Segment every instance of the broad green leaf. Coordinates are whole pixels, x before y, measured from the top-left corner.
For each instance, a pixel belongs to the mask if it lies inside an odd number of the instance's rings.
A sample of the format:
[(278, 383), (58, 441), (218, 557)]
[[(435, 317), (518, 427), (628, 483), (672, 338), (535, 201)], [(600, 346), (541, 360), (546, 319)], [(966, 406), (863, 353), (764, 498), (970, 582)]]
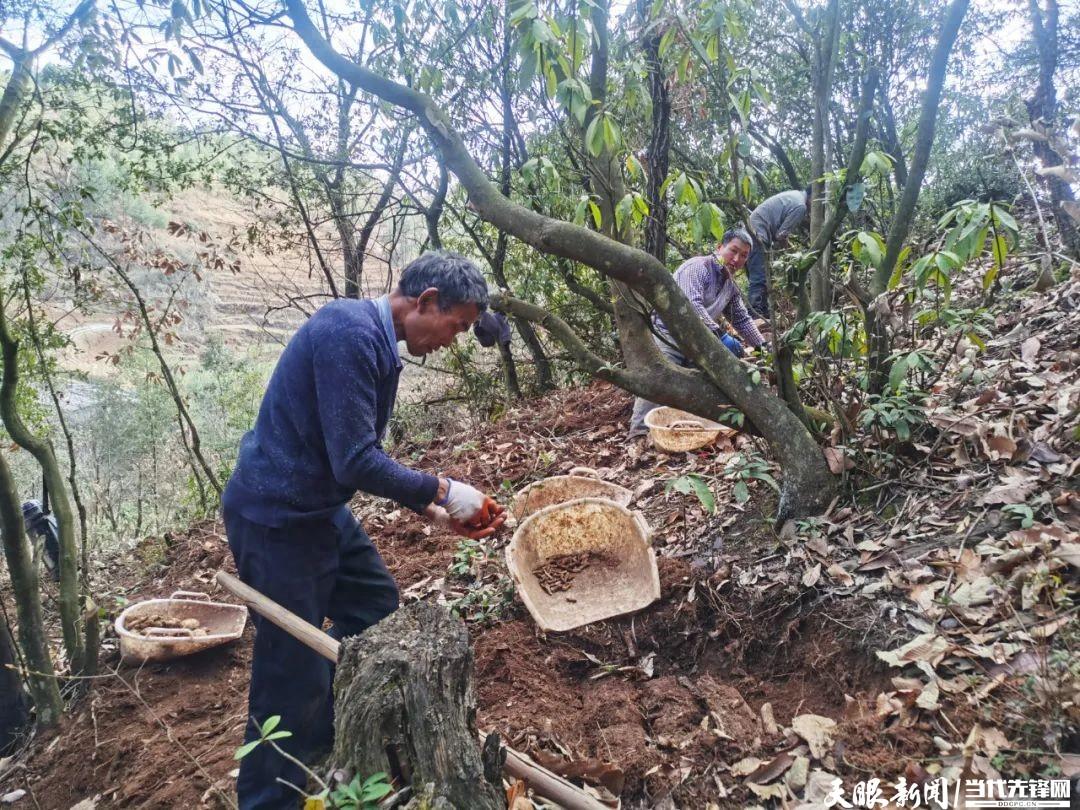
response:
[(584, 224), (588, 202), (588, 198), (581, 198), (575, 208), (573, 219), (574, 224), (580, 225)]
[(706, 43), (705, 52), (709, 61), (714, 62), (718, 60), (720, 52), (720, 47), (719, 36), (715, 33), (709, 37)]
[(749, 493), (748, 488), (745, 482), (740, 480), (734, 485), (732, 493), (737, 503), (745, 503), (749, 498)]
[(673, 187), (673, 191), (676, 201), (680, 203), (685, 203), (686, 199), (687, 177), (684, 172), (680, 172), (674, 181)]
[(361, 802), (374, 802), (388, 795), (393, 789), (391, 785), (384, 782), (381, 783), (365, 786), (360, 796)]
[(889, 382), (890, 388), (894, 391), (898, 391), (901, 385), (906, 378), (909, 366), (909, 357), (903, 357), (894, 362), (889, 375)]
[(1016, 221), (1010, 213), (998, 205), (994, 205), (992, 208), (993, 217), (996, 225), (1003, 227), (1014, 233), (1018, 233), (1019, 229)]
[(632, 220), (635, 227), (639, 226), (643, 220), (649, 213), (649, 206), (639, 192), (632, 193)]
[(710, 231), (712, 235), (717, 241), (723, 237), (724, 227), (723, 213), (716, 204), (708, 203), (711, 211), (710, 224)]
[(627, 173), (631, 178), (636, 180), (644, 178), (643, 168), (637, 158), (632, 153), (628, 153), (625, 161), (625, 165)]
[(686, 81), (689, 74), (691, 52), (688, 48), (683, 54), (679, 61), (677, 71), (678, 77), (680, 81)]
[(751, 195), (752, 189), (750, 177), (747, 175), (743, 175), (741, 182), (741, 192), (744, 199), (749, 199)]
[(633, 198), (632, 194), (628, 193), (620, 199), (615, 208), (615, 217), (616, 229), (621, 232), (627, 217), (631, 212), (633, 204)]
[(999, 265), (995, 262), (983, 275), (981, 282), (982, 289), (989, 290), (994, 283), (1001, 269)]
[(533, 20), (532, 25), (531, 32), (536, 41), (545, 44), (551, 44), (557, 41), (549, 26), (544, 20), (538, 18)]
[(705, 481), (701, 478), (697, 476), (692, 476), (691, 481), (694, 491), (706, 512), (714, 515), (716, 506), (715, 496)]
[(661, 37), (658, 47), (658, 56), (662, 59), (666, 54), (674, 41), (676, 31), (676, 27), (669, 27)]
[(590, 199), (588, 203), (589, 210), (592, 216), (594, 224), (597, 230), (601, 229), (602, 221), (602, 216), (601, 211), (596, 202)]
[(530, 2), (523, 4), (512, 13), (509, 20), (510, 24), (515, 26), (529, 19), (536, 17), (538, 13), (537, 8), (534, 3)]
[(711, 233), (712, 215), (711, 209), (708, 203), (699, 205), (695, 213), (695, 217), (702, 239), (706, 233)]
[(941, 250), (938, 255), (943, 256), (951, 265), (952, 269), (955, 269), (961, 266), (963, 262), (960, 256), (954, 252), (949, 250)]
[(538, 49), (531, 49), (523, 56), (519, 73), (519, 83), (521, 88), (527, 88), (531, 83), (536, 74), (538, 66), (539, 58)]
[(866, 188), (864, 183), (858, 182), (848, 188), (846, 196), (846, 204), (850, 212), (857, 212), (861, 206), (864, 198)]
[(551, 99), (555, 97), (557, 88), (557, 76), (549, 61), (545, 66), (545, 88), (547, 97)]
[(279, 731), (275, 731), (265, 737), (266, 741), (286, 738), (293, 736), (291, 731), (283, 730)]
[(252, 751), (256, 747), (260, 744), (261, 740), (254, 740), (245, 744), (238, 748), (234, 754), (234, 760), (240, 760)]
[(261, 733), (263, 736), (267, 735), (277, 728), (281, 721), (281, 715), (274, 715), (267, 718), (261, 726)]
[(857, 241), (853, 251), (857, 260), (865, 264), (876, 268), (880, 266), (884, 258), (884, 253), (880, 238), (877, 234), (863, 231), (857, 235)]
[(604, 144), (609, 151), (616, 151), (621, 145), (621, 133), (617, 124), (609, 114), (604, 114)]
[(604, 131), (602, 122), (603, 114), (594, 116), (587, 129), (585, 138), (588, 151), (594, 156), (599, 156), (603, 150), (604, 136)]

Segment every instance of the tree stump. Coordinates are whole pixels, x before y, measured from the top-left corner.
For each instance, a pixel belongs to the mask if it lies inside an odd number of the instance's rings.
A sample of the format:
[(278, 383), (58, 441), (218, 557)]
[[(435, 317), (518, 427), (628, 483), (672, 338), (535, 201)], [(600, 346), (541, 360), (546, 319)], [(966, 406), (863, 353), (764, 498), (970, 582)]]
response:
[(362, 634), (343, 641), (338, 661), (335, 682), (335, 765), (366, 777), (384, 770), (410, 783), (426, 807), (454, 810), (504, 810), (506, 805), (501, 789), (485, 780), (475, 724), (476, 703), (473, 682), (473, 659), (465, 625), (445, 608), (429, 602), (418, 602), (402, 608)]

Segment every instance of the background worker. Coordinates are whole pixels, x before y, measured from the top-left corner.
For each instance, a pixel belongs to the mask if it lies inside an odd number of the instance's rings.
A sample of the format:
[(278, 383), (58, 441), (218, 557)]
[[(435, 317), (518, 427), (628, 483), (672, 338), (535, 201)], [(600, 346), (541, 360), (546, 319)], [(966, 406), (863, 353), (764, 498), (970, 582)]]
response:
[[(387, 455), (380, 444), (394, 404), (401, 367), (397, 342), (404, 341), (410, 355), (421, 356), (451, 344), (458, 334), (468, 330), (486, 308), (489, 295), (482, 274), (472, 262), (457, 254), (434, 252), (423, 255), (406, 267), (394, 292), (375, 300), (339, 299), (320, 308), (292, 337), (282, 354), (268, 384), (254, 428), (241, 441), (237, 464), (223, 495), (223, 512), (228, 539), (241, 580), (319, 628), (331, 618), (335, 638), (358, 634), (398, 608), (399, 592), (379, 553), (347, 505), (358, 490), (391, 499), (462, 535), (478, 538), (492, 534), (505, 518), (503, 508), (470, 485), (406, 468)], [(259, 738), (259, 725), (272, 715), (281, 715), (280, 727), (293, 735), (276, 742), (293, 756), (308, 762), (332, 741), (332, 665), (270, 622), (255, 616), (256, 637), (253, 654), (246, 741)], [(259, 745), (241, 760), (237, 789), (240, 809), (297, 808), (299, 794), (279, 779), (304, 788), (306, 774), (267, 745)]]
[(791, 190), (778, 193), (768, 198), (755, 208), (750, 216), (749, 223), (755, 244), (746, 262), (748, 278), (748, 297), (751, 313), (756, 317), (770, 319), (767, 278), (768, 268), (767, 253), (786, 246), (790, 236), (809, 216), (811, 196), (811, 187), (801, 190)]
[[(753, 322), (734, 278), (734, 273), (744, 266), (747, 257), (753, 247), (753, 239), (745, 229), (735, 228), (724, 233), (720, 243), (712, 255), (690, 258), (678, 268), (675, 274), (676, 281), (705, 325), (739, 358), (745, 355), (743, 344), (729, 333), (720, 322), (725, 319), (751, 347), (758, 348), (765, 344), (765, 340)], [(672, 337), (658, 316), (654, 315), (653, 320), (656, 332), (656, 341), (662, 353), (677, 365), (690, 366), (689, 362), (679, 351)], [(639, 397), (635, 399), (628, 439), (648, 433), (644, 423), (645, 415), (660, 405)]]

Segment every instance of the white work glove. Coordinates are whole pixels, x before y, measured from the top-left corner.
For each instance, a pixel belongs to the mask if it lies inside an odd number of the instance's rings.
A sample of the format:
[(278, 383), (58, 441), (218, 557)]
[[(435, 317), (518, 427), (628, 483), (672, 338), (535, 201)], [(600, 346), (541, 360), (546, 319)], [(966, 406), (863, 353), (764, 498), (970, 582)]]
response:
[(447, 478), (448, 490), (444, 498), (435, 502), (436, 505), (442, 507), (452, 519), (464, 524), (468, 523), (480, 513), (484, 506), (486, 497), (483, 493), (469, 485), (452, 479)]

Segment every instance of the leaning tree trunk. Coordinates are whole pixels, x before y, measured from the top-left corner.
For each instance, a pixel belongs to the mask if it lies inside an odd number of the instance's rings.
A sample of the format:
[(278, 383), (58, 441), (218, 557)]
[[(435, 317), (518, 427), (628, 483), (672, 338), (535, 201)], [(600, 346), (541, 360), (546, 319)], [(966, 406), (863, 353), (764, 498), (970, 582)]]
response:
[[(79, 557), (75, 534), (74, 517), (65, 484), (54, 449), (50, 441), (34, 434), (26, 424), (18, 410), (16, 399), (18, 383), (18, 342), (10, 332), (2, 302), (0, 302), (0, 351), (3, 361), (3, 377), (0, 383), (0, 418), (14, 442), (30, 453), (41, 467), (48, 490), (52, 497), (54, 513), (56, 517), (60, 547), (59, 608), (64, 645), (73, 675), (80, 673), (84, 665), (84, 648), (80, 625), (79, 592)], [(18, 500), (12, 487), (12, 495), (17, 506)]]
[(28, 671), (27, 678), (38, 721), (43, 726), (49, 726), (59, 722), (63, 706), (47, 645), (47, 638), (42, 617), (38, 577), (33, 562), (13, 479), (6, 459), (0, 453), (0, 531), (16, 605), (19, 641)]
[[(713, 418), (724, 396), (756, 425), (777, 457), (784, 472), (777, 520), (821, 513), (838, 487), (814, 438), (782, 400), (753, 381), (748, 370), (699, 319), (671, 273), (654, 256), (596, 231), (539, 214), (504, 197), (469, 153), (447, 116), (429, 97), (367, 69), (339, 54), (313, 25), (302, 0), (284, 0), (295, 30), (318, 60), (334, 72), (388, 102), (413, 112), (441, 153), (443, 161), (457, 177), (478, 213), (489, 223), (545, 253), (586, 264), (614, 282), (613, 291), (633, 290), (635, 302), (627, 302), (621, 291), (616, 300), (626, 313), (640, 298), (653, 306), (682, 352), (700, 371), (683, 370), (664, 360), (646, 330), (626, 327), (643, 316), (623, 317), (615, 310), (626, 368), (595, 357), (565, 323), (539, 307), (501, 295), (493, 296), (493, 306), (513, 315), (544, 323), (587, 371), (648, 399)], [(618, 166), (612, 166), (608, 176), (615, 176)], [(634, 346), (627, 345), (627, 336), (633, 337)], [(592, 19), (602, 13), (594, 8)]]
[(445, 810), (504, 810), (505, 802), (500, 789), (485, 779), (475, 724), (476, 700), (473, 685), (473, 659), (464, 622), (452, 616), (445, 607), (419, 601), (396, 612), (361, 635), (347, 639), (340, 650), (335, 681), (335, 747), (332, 760), (337, 766), (365, 776), (384, 771), (412, 785), (416, 795), (426, 796), (425, 806)]
[(14, 646), (5, 614), (0, 611), (0, 757), (8, 752), (18, 740), (29, 722), (29, 713), (26, 698), (18, 672)]

